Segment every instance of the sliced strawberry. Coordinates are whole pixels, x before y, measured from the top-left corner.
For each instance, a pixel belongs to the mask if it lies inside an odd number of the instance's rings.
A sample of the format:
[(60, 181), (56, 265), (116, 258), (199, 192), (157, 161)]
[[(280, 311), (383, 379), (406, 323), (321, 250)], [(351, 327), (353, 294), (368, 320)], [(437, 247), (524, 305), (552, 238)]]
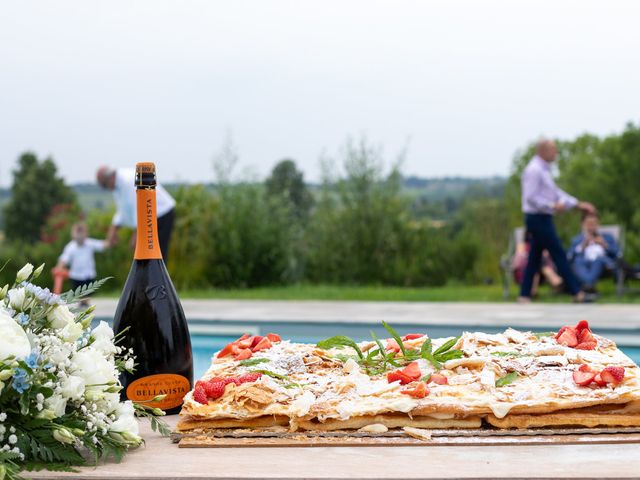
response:
[(578, 344), (578, 340), (575, 331), (571, 328), (565, 328), (562, 332), (557, 338), (557, 342), (561, 345), (571, 347), (576, 347)]
[(562, 334), (567, 330), (573, 330), (576, 334), (577, 337), (577, 332), (575, 332), (575, 328), (571, 326), (563, 326), (563, 328), (562, 326), (556, 335), (555, 336), (555, 340), (559, 339)]
[(271, 342), (268, 338), (264, 337), (260, 340), (260, 342), (255, 345), (252, 349), (253, 352), (270, 349), (272, 347), (272, 343)]
[(282, 341), (281, 337), (277, 334), (273, 333), (269, 333), (265, 336), (273, 343), (281, 342)]
[(233, 347), (236, 346), (232, 343), (229, 343), (217, 354), (217, 358), (222, 358), (226, 356), (231, 355), (233, 352)]
[(419, 334), (415, 333), (417, 334), (408, 334), (402, 337), (403, 342), (404, 341), (411, 340), (423, 337), (425, 335), (423, 334)]
[(265, 337), (257, 335), (252, 337), (251, 336), (252, 340), (251, 344), (246, 348), (253, 348)]
[(401, 371), (400, 370), (396, 370), (396, 371), (389, 372), (387, 373), (387, 377), (388, 383), (391, 383), (395, 381), (399, 381), (403, 385), (410, 383), (414, 380), (413, 379), (405, 374)]
[(600, 373), (599, 373), (595, 375), (594, 381), (598, 386), (603, 387), (607, 385), (607, 382), (603, 380)]
[(583, 329), (581, 330), (580, 330), (577, 336), (578, 339), (578, 343), (596, 342), (596, 340), (592, 333), (589, 329)]
[(586, 386), (592, 383), (596, 376), (596, 372), (591, 371), (588, 365), (581, 365), (578, 369), (573, 372), (573, 379), (576, 384), (580, 386)]
[(414, 380), (418, 380), (422, 375), (417, 362), (414, 361), (407, 365), (401, 372)]
[(235, 355), (235, 359), (239, 361), (251, 358), (252, 354), (253, 354), (250, 348), (244, 348), (242, 349), (238, 349), (236, 354)]
[(204, 387), (206, 394), (209, 399), (215, 399), (219, 398), (224, 395), (226, 384), (223, 380), (211, 380), (204, 383)]
[(401, 393), (408, 395), (415, 398), (424, 398), (431, 392), (424, 382), (419, 382), (415, 388), (413, 389), (402, 390)]
[(582, 372), (586, 372), (599, 373), (598, 371), (587, 364), (581, 364), (578, 369), (578, 370)]
[(385, 349), (387, 352), (392, 352), (399, 353), (401, 350), (399, 345), (395, 339), (387, 339), (387, 341)]
[(247, 348), (251, 348), (254, 341), (255, 337), (252, 336), (245, 339), (237, 341), (236, 344), (239, 348), (243, 348), (243, 349)]
[(441, 374), (435, 373), (431, 375), (429, 379), (429, 383), (433, 382), (434, 383), (441, 385), (447, 385), (448, 383), (448, 378)]
[(202, 385), (200, 385), (195, 388), (193, 392), (193, 397), (195, 401), (201, 404), (207, 404), (208, 402), (206, 391)]
[(623, 380), (625, 375), (625, 371), (624, 367), (616, 366), (609, 366), (604, 368), (600, 374), (602, 380), (608, 384), (619, 385)]
[(588, 323), (586, 320), (582, 320), (578, 322), (575, 327), (574, 327), (577, 332), (581, 332), (583, 330), (589, 330), (590, 332), (590, 328)]
[(586, 342), (580, 343), (574, 348), (581, 350), (592, 350), (596, 349), (597, 344), (594, 340), (594, 342)]
[(251, 383), (257, 381), (262, 375), (262, 373), (258, 372), (250, 372), (239, 376), (235, 380), (236, 385), (239, 385), (245, 383)]

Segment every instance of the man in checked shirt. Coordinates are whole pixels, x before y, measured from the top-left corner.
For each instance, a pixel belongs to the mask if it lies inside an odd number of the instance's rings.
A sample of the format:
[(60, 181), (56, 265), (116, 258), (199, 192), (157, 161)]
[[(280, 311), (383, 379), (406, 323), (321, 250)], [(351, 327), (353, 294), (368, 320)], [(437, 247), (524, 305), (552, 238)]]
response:
[(585, 296), (568, 262), (566, 254), (557, 235), (552, 215), (576, 208), (586, 213), (596, 213), (596, 209), (591, 203), (580, 201), (557, 187), (551, 173), (551, 164), (555, 161), (557, 154), (557, 149), (555, 144), (552, 140), (542, 139), (536, 145), (536, 154), (530, 161), (524, 170), (521, 180), (522, 186), (522, 207), (525, 217), (525, 224), (531, 239), (531, 244), (528, 261), (521, 286), (521, 291), (518, 300), (521, 304), (531, 302), (531, 292), (534, 276), (540, 269), (543, 251), (548, 251), (559, 273), (564, 280), (567, 290), (573, 295), (574, 301), (580, 302), (584, 301)]

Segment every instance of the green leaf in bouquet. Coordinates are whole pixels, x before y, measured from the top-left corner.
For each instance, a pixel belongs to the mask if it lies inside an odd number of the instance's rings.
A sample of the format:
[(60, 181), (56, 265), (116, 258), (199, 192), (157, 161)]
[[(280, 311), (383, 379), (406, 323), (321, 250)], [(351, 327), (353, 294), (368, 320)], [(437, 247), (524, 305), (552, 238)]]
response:
[(107, 277), (102, 279), (101, 279), (79, 287), (75, 291), (71, 290), (61, 295), (61, 299), (68, 304), (72, 304), (77, 302), (85, 297), (90, 295), (96, 291), (104, 285), (111, 277)]

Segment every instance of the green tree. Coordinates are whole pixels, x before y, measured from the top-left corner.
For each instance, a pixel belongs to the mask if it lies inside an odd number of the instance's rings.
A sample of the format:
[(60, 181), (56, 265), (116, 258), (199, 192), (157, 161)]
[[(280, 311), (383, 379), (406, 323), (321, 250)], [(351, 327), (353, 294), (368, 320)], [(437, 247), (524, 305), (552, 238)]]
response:
[(40, 162), (35, 154), (28, 152), (21, 155), (18, 161), (18, 168), (13, 171), (14, 179), (11, 189), (11, 197), (5, 208), (5, 232), (8, 239), (30, 243), (34, 243), (40, 238), (41, 230), (53, 208), (57, 205), (68, 204), (73, 204), (77, 202), (75, 193), (65, 184), (62, 178), (57, 175), (57, 169), (53, 159), (48, 158)]
[(275, 197), (279, 197), (291, 204), (293, 213), (300, 219), (306, 219), (313, 202), (312, 197), (304, 181), (304, 176), (302, 172), (298, 170), (294, 161), (289, 159), (284, 159), (277, 164), (273, 169), (270, 176), (265, 180), (266, 191), (269, 196)]

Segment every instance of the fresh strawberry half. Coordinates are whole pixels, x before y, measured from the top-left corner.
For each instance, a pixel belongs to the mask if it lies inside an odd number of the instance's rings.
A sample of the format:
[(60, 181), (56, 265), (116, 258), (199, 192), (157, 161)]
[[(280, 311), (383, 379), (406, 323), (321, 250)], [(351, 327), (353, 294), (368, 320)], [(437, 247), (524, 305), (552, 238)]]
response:
[(419, 382), (416, 387), (412, 389), (402, 390), (401, 393), (408, 395), (415, 398), (425, 398), (431, 392), (424, 382)]
[(556, 339), (558, 344), (569, 347), (576, 347), (578, 344), (578, 339), (575, 331), (571, 328), (563, 327), (565, 329), (560, 331)]
[(581, 320), (576, 324), (575, 328), (577, 332), (581, 332), (583, 330), (589, 330), (590, 332), (590, 327), (588, 322), (585, 320)]
[(591, 331), (587, 328), (581, 330), (580, 331), (579, 329), (577, 337), (579, 343), (596, 342), (596, 340)]
[(209, 399), (216, 399), (221, 397), (224, 395), (226, 384), (224, 381), (209, 381), (204, 384), (205, 393)]
[(435, 373), (431, 375), (429, 379), (429, 383), (435, 383), (441, 385), (447, 385), (448, 383), (448, 378), (441, 374)]
[(395, 381), (400, 381), (400, 384), (404, 385), (412, 382), (414, 379), (408, 376), (401, 371), (400, 370), (396, 370), (396, 371), (389, 372), (387, 373), (387, 377), (388, 383), (391, 383)]
[(583, 363), (578, 369), (573, 372), (573, 379), (576, 384), (580, 386), (587, 386), (593, 382), (598, 372), (593, 370), (591, 367)]
[(624, 367), (616, 366), (609, 366), (604, 368), (600, 374), (602, 381), (606, 382), (606, 384), (611, 384), (616, 385), (620, 384), (623, 380), (625, 375), (625, 371)]
[(424, 335), (425, 334), (420, 334), (414, 333), (416, 334), (411, 333), (413, 334), (408, 334), (402, 337), (403, 342), (404, 341), (411, 340), (423, 337)]
[(270, 349), (272, 346), (272, 344), (268, 337), (263, 337), (252, 349), (253, 352), (258, 352), (258, 351)]
[(202, 404), (207, 404), (208, 400), (206, 392), (203, 386), (198, 386), (194, 389), (193, 396), (194, 400), (199, 403)]
[(253, 354), (251, 349), (249, 348), (241, 348), (239, 349), (238, 349), (236, 354), (235, 357), (236, 360), (245, 360), (251, 358), (252, 354)]
[(385, 349), (387, 352), (392, 352), (399, 353), (401, 350), (399, 345), (395, 339), (387, 339), (387, 341)]
[(236, 360), (244, 360), (250, 358), (254, 352), (268, 349), (272, 347), (272, 342), (280, 342), (281, 340), (280, 336), (276, 334), (270, 333), (265, 337), (259, 335), (253, 336), (245, 334), (233, 342), (228, 344), (218, 353), (217, 358), (222, 358), (231, 355), (233, 355)]
[(282, 341), (280, 336), (277, 334), (273, 333), (269, 333), (265, 336), (273, 343), (281, 342)]
[(402, 373), (411, 378), (414, 380), (418, 380), (422, 375), (417, 362), (414, 361), (407, 365), (402, 371)]
[(594, 381), (598, 386), (603, 387), (607, 385), (607, 382), (603, 380), (600, 373), (599, 373), (595, 375)]
[(582, 350), (594, 350), (597, 346), (597, 341), (590, 329), (588, 322), (585, 320), (581, 320), (574, 326), (563, 326), (558, 332), (555, 337), (559, 345), (561, 345)]
[(238, 385), (245, 383), (249, 383), (254, 382), (261, 378), (262, 374), (263, 373), (257, 372), (250, 372), (242, 375), (236, 378), (234, 382)]

